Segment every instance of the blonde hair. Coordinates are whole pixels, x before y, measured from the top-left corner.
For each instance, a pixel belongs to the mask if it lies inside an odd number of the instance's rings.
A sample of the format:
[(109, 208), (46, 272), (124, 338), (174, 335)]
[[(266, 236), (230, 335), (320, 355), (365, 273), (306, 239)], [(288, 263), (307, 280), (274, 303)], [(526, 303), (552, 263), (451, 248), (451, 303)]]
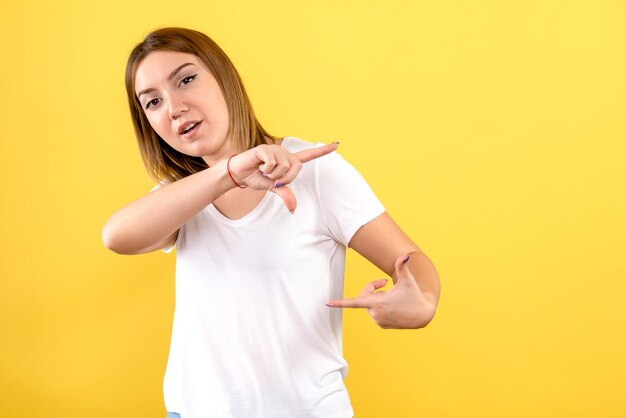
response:
[(220, 47), (205, 34), (191, 29), (171, 27), (156, 30), (148, 34), (143, 41), (134, 47), (129, 56), (126, 67), (125, 82), (134, 130), (145, 166), (152, 178), (158, 181), (163, 180), (173, 182), (207, 168), (205, 161), (200, 157), (195, 157), (184, 154), (169, 146), (152, 128), (135, 93), (135, 75), (138, 66), (147, 55), (155, 51), (174, 51), (194, 54), (204, 63), (217, 81), (225, 100), (229, 116), (229, 126), (227, 136), (230, 135), (237, 150), (241, 152), (262, 144), (266, 143), (265, 136), (274, 140), (278, 139), (266, 131), (257, 120), (239, 74), (230, 60)]

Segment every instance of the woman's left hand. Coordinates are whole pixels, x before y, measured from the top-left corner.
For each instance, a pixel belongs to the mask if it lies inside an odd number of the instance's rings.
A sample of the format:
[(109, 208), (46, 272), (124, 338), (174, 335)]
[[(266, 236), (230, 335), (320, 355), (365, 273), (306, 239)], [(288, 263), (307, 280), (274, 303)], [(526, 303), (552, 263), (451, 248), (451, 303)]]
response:
[(422, 292), (410, 271), (407, 264), (409, 256), (405, 255), (396, 258), (395, 267), (397, 282), (389, 291), (376, 290), (384, 286), (388, 279), (381, 279), (369, 282), (357, 298), (346, 298), (329, 302), (326, 306), (341, 308), (367, 308), (369, 314), (372, 318), (381, 328), (412, 329), (424, 327), (435, 316), (436, 304), (432, 298)]

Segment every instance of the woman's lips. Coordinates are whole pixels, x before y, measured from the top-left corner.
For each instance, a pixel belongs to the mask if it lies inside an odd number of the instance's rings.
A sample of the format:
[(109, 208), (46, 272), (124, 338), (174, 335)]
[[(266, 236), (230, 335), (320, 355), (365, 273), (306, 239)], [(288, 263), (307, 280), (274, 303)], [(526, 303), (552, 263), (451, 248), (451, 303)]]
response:
[(180, 135), (187, 139), (192, 139), (195, 135), (199, 129), (201, 124), (202, 124), (202, 121), (196, 123), (196, 125), (189, 131)]

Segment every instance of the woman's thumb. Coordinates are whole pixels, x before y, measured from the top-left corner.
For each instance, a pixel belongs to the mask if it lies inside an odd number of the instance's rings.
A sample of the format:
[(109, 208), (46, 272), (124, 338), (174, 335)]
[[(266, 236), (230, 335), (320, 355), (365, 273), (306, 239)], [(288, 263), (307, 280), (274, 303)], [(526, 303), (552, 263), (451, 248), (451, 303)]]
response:
[(405, 254), (398, 257), (395, 262), (395, 270), (398, 283), (407, 277), (407, 273), (410, 273), (408, 266), (408, 262), (410, 258), (410, 254)]
[(278, 195), (283, 201), (288, 210), (293, 214), (295, 211), (297, 205), (296, 198), (293, 192), (289, 187), (284, 185), (280, 185), (279, 187), (275, 187), (269, 190)]

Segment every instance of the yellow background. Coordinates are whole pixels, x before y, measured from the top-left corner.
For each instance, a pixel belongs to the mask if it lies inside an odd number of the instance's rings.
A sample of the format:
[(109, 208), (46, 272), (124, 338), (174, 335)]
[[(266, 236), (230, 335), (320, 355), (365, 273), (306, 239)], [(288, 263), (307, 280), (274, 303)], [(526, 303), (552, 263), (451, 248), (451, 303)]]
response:
[[(425, 330), (380, 330), (362, 309), (344, 312), (345, 354), (351, 368), (346, 381), (358, 418), (451, 417), (626, 417), (626, 270), (625, 266), (626, 234), (626, 4), (621, 1), (251, 1), (110, 1), (2, 2), (0, 14), (1, 246), (0, 337), (0, 415), (8, 417), (165, 417), (162, 390), (174, 305), (174, 256), (160, 253), (132, 257), (113, 254), (103, 247), (100, 236), (103, 223), (116, 209), (152, 188), (137, 151), (125, 98), (123, 75), (127, 54), (150, 30), (163, 26), (185, 26), (206, 32), (227, 52), (239, 70), (260, 119), (273, 134), (326, 142), (341, 140), (339, 151), (362, 173), (393, 216), (437, 266), (443, 284), (437, 318)], [(346, 277), (347, 297), (383, 274), (351, 252)]]

